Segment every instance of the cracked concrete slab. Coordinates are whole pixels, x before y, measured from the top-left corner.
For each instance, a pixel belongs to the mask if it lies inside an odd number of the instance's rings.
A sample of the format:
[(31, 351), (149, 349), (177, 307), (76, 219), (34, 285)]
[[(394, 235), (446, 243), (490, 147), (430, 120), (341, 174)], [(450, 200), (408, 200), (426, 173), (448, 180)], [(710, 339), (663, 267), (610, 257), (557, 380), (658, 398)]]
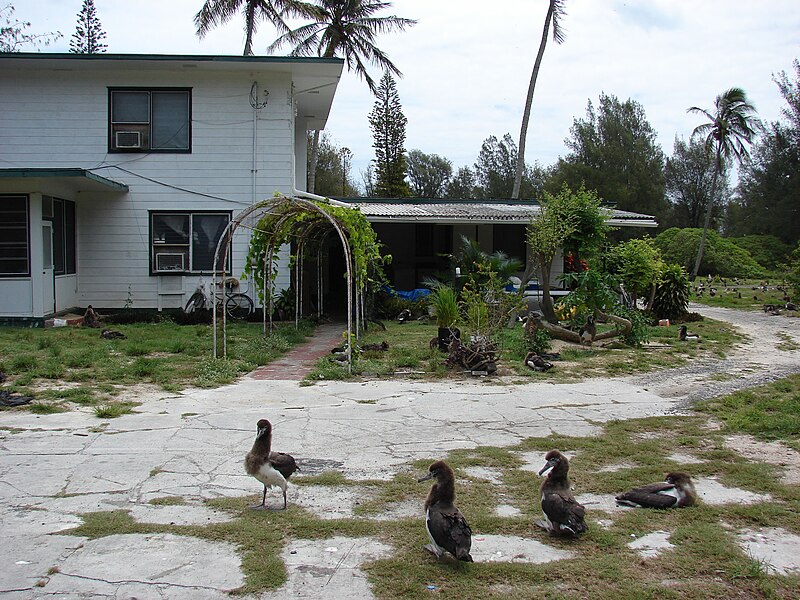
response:
[(659, 555), (666, 550), (674, 548), (674, 544), (669, 541), (670, 537), (670, 532), (658, 530), (644, 535), (628, 543), (627, 546), (638, 553), (643, 558), (653, 558)]
[(392, 548), (384, 543), (371, 538), (349, 538), (339, 536), (321, 540), (292, 540), (282, 551), (281, 556), (286, 566), (289, 580), (278, 590), (260, 595), (261, 600), (283, 600), (287, 598), (312, 598), (318, 600), (339, 600), (343, 598), (374, 598), (365, 574), (360, 568), (363, 563), (391, 556)]
[(506, 562), (539, 564), (572, 558), (574, 553), (553, 547), (533, 539), (516, 536), (488, 535), (473, 535), (472, 542), (471, 554), (475, 562)]
[(800, 575), (800, 536), (779, 528), (761, 528), (740, 531), (737, 536), (739, 544), (747, 554), (756, 560), (764, 564), (768, 572), (781, 575)]
[(168, 598), (226, 598), (231, 591), (243, 585), (244, 581), (236, 548), (229, 544), (169, 534), (129, 534), (125, 535), (113, 535), (88, 541), (63, 561), (58, 572), (51, 575), (42, 592), (50, 595), (130, 597), (158, 597), (169, 589)]
[(734, 435), (725, 437), (726, 447), (734, 450), (750, 460), (764, 462), (782, 467), (783, 471), (781, 482), (787, 485), (795, 485), (800, 484), (800, 452), (788, 447), (780, 442), (765, 442), (748, 435)]
[(754, 504), (760, 502), (769, 501), (773, 498), (768, 494), (761, 494), (738, 488), (725, 486), (716, 479), (712, 477), (706, 478), (697, 478), (693, 479), (695, 488), (699, 498), (703, 502), (710, 505), (720, 505), (733, 503), (746, 504)]

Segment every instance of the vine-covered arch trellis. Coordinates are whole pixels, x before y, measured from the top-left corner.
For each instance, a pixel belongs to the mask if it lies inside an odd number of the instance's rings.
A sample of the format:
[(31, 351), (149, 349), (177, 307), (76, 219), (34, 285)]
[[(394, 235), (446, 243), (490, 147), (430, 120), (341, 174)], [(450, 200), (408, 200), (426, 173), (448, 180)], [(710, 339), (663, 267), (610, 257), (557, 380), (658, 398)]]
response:
[[(273, 328), (273, 294), (277, 267), (278, 253), (285, 244), (293, 244), (290, 266), (294, 272), (295, 320), (296, 326), (303, 313), (303, 282), (306, 259), (315, 256), (317, 288), (317, 315), (321, 317), (323, 308), (322, 255), (330, 235), (335, 232), (341, 242), (347, 281), (347, 365), (352, 368), (352, 336), (358, 338), (366, 320), (364, 310), (364, 293), (370, 281), (379, 281), (382, 277), (382, 265), (385, 259), (381, 255), (374, 231), (361, 212), (343, 203), (330, 200), (321, 201), (277, 194), (273, 197), (248, 207), (231, 220), (220, 239), (215, 252), (212, 282), (213, 290), (218, 284), (217, 278), (224, 276), (235, 232), (242, 226), (252, 231), (247, 261), (247, 269), (257, 286), (263, 308), (263, 332)], [(225, 310), (213, 312), (213, 349), (215, 357), (227, 356), (227, 327)], [(255, 225), (246, 225), (254, 219), (258, 219)]]

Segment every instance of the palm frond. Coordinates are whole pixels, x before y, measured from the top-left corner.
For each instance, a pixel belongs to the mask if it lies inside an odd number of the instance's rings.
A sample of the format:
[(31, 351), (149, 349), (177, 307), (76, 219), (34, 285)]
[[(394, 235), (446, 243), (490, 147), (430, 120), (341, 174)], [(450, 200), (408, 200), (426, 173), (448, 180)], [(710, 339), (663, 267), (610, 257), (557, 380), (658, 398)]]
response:
[(565, 5), (567, 0), (550, 0), (550, 9), (552, 12), (552, 33), (553, 39), (556, 44), (562, 44), (565, 40), (566, 32), (562, 25), (562, 21), (566, 14)]

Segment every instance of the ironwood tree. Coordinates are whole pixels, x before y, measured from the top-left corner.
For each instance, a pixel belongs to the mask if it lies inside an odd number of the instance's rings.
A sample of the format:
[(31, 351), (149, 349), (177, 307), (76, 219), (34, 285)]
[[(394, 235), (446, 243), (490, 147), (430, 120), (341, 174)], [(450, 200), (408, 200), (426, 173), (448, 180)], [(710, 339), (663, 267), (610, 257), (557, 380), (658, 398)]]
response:
[(408, 177), (412, 193), (415, 197), (424, 198), (444, 198), (452, 176), (452, 164), (450, 160), (435, 154), (427, 154), (417, 149), (413, 149), (407, 154)]
[(29, 45), (36, 48), (43, 46), (48, 46), (54, 41), (64, 36), (59, 31), (38, 34), (30, 32), (31, 22), (18, 20), (14, 16), (15, 9), (12, 4), (0, 7), (0, 52), (18, 52)]
[[(671, 205), (664, 227), (686, 227), (695, 228), (702, 227), (703, 220), (710, 197), (714, 171), (714, 163), (706, 152), (704, 143), (692, 138), (688, 142), (676, 137), (672, 156), (666, 160), (665, 175), (666, 194)], [(723, 198), (729, 195), (727, 179), (718, 182), (714, 200), (715, 206), (721, 206)]]
[(403, 113), (395, 80), (387, 70), (381, 79), (376, 91), (376, 100), (369, 116), (370, 127), (373, 133), (373, 146), (376, 156), (373, 161), (375, 168), (375, 195), (379, 197), (407, 197), (411, 195), (409, 186), (405, 179), (407, 170), (405, 143), (407, 119)]
[(783, 71), (774, 79), (786, 103), (782, 110), (783, 120), (772, 122), (760, 138), (754, 150), (751, 162), (740, 170), (739, 198), (729, 207), (726, 231), (734, 235), (772, 235), (793, 246), (800, 240), (800, 62), (794, 60), (794, 80)]
[(103, 29), (100, 21), (97, 15), (94, 0), (84, 0), (81, 10), (77, 15), (77, 23), (75, 32), (70, 41), (70, 52), (78, 54), (93, 54), (106, 52), (107, 46), (103, 41), (106, 37), (106, 33)]
[(630, 99), (623, 102), (614, 96), (600, 93), (598, 109), (589, 100), (585, 119), (575, 119), (565, 143), (571, 151), (564, 159), (560, 159), (555, 169), (551, 193), (566, 183), (575, 190), (581, 185), (597, 191), (598, 197), (619, 209), (652, 215), (661, 220), (669, 208), (665, 197), (664, 154), (657, 142), (657, 134), (648, 121), (642, 105)]

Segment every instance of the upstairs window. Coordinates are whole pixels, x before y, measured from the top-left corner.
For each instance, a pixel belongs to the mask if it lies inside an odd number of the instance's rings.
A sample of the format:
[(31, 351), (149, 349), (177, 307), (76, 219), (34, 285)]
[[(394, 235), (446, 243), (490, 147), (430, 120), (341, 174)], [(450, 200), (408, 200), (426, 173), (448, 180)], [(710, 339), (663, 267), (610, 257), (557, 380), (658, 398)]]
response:
[(118, 152), (191, 152), (191, 89), (168, 89), (109, 89), (109, 151)]
[[(198, 212), (152, 212), (151, 216), (152, 274), (178, 274), (190, 272), (212, 272), (215, 251), (218, 243), (231, 217), (230, 213)], [(225, 271), (230, 271), (230, 254)]]

